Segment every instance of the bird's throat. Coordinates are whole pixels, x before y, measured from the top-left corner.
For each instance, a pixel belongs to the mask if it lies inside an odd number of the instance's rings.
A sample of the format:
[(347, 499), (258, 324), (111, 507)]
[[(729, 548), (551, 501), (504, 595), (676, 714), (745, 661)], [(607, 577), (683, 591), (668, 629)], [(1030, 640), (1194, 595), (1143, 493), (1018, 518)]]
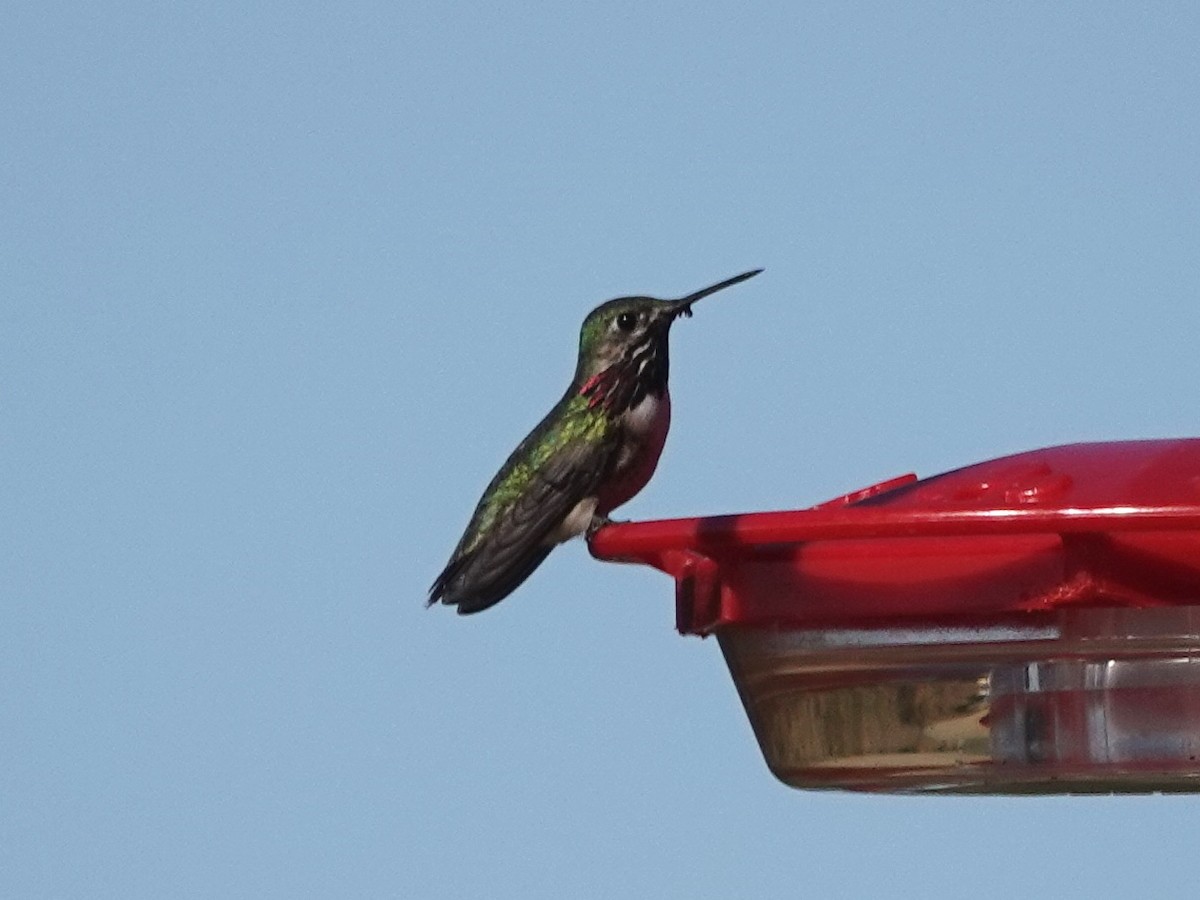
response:
[(620, 416), (639, 406), (649, 397), (661, 396), (666, 391), (668, 372), (668, 349), (665, 333), (627, 349), (617, 361), (590, 377), (582, 385), (578, 393), (588, 398), (590, 408), (603, 408), (609, 415)]

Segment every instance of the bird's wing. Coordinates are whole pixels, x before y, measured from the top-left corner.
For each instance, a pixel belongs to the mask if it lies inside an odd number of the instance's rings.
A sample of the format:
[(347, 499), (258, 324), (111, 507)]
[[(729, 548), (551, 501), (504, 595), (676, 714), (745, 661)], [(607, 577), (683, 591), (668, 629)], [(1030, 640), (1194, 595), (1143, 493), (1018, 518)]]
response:
[(531, 465), (506, 465), (495, 487), (501, 499), (491, 508), (479, 507), (458, 549), (431, 589), (430, 600), (456, 606), (461, 614), (481, 611), (502, 600), (530, 575), (553, 547), (551, 535), (580, 501), (594, 494), (612, 458), (615, 436), (610, 430), (598, 440), (584, 434), (557, 445), (541, 460)]

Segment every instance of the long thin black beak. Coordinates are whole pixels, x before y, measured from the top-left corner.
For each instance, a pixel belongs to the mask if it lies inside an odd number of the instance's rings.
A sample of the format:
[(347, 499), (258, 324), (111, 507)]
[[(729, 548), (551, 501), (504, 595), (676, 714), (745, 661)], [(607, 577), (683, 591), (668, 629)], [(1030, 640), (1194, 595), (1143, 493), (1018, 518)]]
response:
[(692, 314), (691, 306), (700, 299), (746, 280), (764, 271), (760, 268), (743, 273), (708, 287), (672, 302), (674, 316), (688, 316)]

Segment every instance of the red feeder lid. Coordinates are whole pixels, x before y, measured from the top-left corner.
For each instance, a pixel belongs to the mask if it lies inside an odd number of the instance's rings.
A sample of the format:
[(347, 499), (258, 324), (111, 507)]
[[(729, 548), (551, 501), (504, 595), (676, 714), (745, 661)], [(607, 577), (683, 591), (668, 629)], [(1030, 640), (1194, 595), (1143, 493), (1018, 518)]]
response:
[(589, 542), (597, 559), (643, 562), (675, 577), (679, 631), (702, 635), (728, 626), (827, 627), (1024, 616), (1066, 607), (1109, 606), (1143, 607), (1194, 604), (1200, 596), (1200, 438), (1067, 445), (1033, 451), (977, 464), (922, 480), (908, 474), (806, 510), (754, 513), (621, 524), (602, 529)]

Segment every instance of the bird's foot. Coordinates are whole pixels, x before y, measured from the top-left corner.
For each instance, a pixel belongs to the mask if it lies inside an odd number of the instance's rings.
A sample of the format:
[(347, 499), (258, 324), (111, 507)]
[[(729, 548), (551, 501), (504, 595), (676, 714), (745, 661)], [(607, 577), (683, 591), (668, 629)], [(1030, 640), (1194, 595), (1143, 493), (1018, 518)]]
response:
[(614, 520), (605, 515), (593, 515), (586, 532), (586, 537), (590, 539), (601, 529), (607, 526), (617, 524), (622, 524), (622, 521)]

